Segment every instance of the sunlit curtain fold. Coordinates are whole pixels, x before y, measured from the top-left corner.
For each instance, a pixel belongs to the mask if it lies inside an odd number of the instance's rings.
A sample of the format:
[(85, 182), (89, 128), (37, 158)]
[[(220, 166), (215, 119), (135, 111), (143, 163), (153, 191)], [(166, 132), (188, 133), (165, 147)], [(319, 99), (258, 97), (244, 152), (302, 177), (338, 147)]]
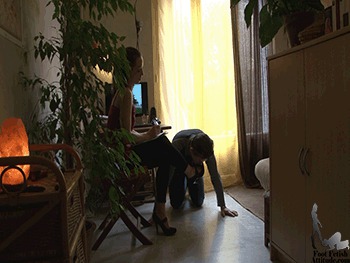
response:
[[(214, 1), (208, 0), (180, 0), (157, 0), (154, 8), (157, 18), (155, 25), (157, 32), (155, 40), (156, 46), (155, 50), (157, 59), (155, 63), (160, 70), (156, 74), (155, 103), (160, 119), (173, 127), (169, 135), (170, 140), (178, 130), (194, 128), (203, 129), (214, 141), (219, 170), (224, 186), (241, 183), (238, 155), (237, 128), (235, 101), (233, 56), (230, 5), (228, 0), (218, 0)], [(205, 174), (206, 190), (211, 190), (209, 175)]]
[[(251, 26), (247, 28), (244, 18), (244, 10), (249, 1), (247, 0), (241, 0), (232, 10), (232, 22), (234, 53), (235, 70), (236, 92), (238, 119), (238, 132), (240, 160), (240, 164), (242, 179), (246, 187), (252, 188), (261, 186), (255, 175), (255, 166), (258, 161), (269, 156), (269, 132), (267, 76), (267, 57), (270, 53), (270, 45), (262, 49), (259, 40), (259, 22), (258, 9), (254, 10)], [(265, 0), (258, 0), (258, 5), (261, 8)]]

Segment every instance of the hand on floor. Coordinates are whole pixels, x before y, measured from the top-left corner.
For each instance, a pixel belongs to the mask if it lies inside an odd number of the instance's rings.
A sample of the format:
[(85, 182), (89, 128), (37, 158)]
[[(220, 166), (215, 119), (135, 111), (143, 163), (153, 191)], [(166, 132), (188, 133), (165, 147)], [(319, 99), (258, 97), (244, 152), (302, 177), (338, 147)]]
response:
[(224, 206), (222, 207), (221, 208), (221, 213), (222, 217), (228, 216), (233, 217), (234, 217), (238, 216), (238, 212), (233, 210), (230, 210)]

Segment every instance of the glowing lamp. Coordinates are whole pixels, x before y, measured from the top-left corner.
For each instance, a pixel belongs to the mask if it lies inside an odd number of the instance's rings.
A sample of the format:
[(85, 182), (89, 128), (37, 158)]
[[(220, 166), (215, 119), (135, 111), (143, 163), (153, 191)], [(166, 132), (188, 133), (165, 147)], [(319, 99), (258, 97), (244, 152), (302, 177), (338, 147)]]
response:
[(101, 70), (97, 64), (92, 70), (92, 71), (98, 79), (99, 78), (102, 82), (106, 82), (108, 84), (112, 84), (113, 82), (113, 77), (112, 72), (107, 72), (102, 69)]
[[(94, 65), (96, 66), (92, 68), (92, 72), (93, 72), (95, 76), (103, 82), (107, 83), (108, 84), (112, 84), (113, 82), (113, 73), (111, 72), (104, 71), (103, 69), (99, 69), (101, 68), (97, 65)], [(94, 50), (95, 49), (100, 47), (100, 43), (98, 42), (93, 42), (92, 46)], [(104, 57), (102, 58), (105, 62), (108, 58), (108, 54), (107, 57)]]
[[(29, 152), (28, 137), (23, 123), (21, 119), (15, 118), (7, 118), (2, 124), (0, 128), (0, 157), (28, 156), (29, 156)], [(23, 175), (20, 170), (22, 170), (26, 179), (28, 178), (30, 169), (30, 165), (18, 165), (18, 169), (8, 169), (3, 173), (4, 169), (7, 167), (0, 167), (0, 173), (1, 175), (3, 172), (2, 182), (3, 185), (19, 185), (24, 183)]]

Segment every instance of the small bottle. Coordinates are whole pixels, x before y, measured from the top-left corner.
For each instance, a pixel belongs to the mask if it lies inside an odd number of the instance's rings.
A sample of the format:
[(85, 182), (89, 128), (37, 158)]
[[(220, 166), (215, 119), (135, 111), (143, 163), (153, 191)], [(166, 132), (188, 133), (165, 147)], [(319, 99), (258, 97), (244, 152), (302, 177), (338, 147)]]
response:
[(149, 119), (149, 123), (153, 123), (152, 122), (156, 117), (157, 116), (155, 107), (152, 107), (150, 110)]
[(161, 122), (157, 117), (156, 111), (155, 107), (152, 107), (150, 110), (149, 118), (149, 122), (153, 125), (160, 125), (161, 123)]

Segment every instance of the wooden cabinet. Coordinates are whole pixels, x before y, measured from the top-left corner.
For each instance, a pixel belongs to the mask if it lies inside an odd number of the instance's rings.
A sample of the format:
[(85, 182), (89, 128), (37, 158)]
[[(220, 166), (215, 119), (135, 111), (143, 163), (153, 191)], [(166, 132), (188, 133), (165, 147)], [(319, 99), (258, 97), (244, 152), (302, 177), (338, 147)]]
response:
[[(318, 252), (328, 251), (329, 247), (323, 246), (319, 239), (315, 238), (315, 249), (312, 245), (311, 238), (313, 231), (313, 221), (311, 215), (312, 207), (316, 203), (318, 207), (317, 216), (322, 225), (320, 229), (322, 240), (328, 239), (336, 232), (341, 233), (341, 240), (350, 240), (350, 213), (348, 208), (350, 203), (350, 54), (350, 30), (346, 29), (326, 36), (280, 54), (270, 57), (268, 62), (269, 72), (270, 120), (270, 144), (271, 204), (270, 217), (271, 257), (293, 262), (323, 262), (312, 260), (326, 258), (331, 254), (322, 255)], [(346, 257), (338, 255), (336, 259), (350, 258), (350, 251)]]
[(82, 173), (82, 165), (78, 154), (68, 145), (51, 144), (53, 145), (30, 145), (30, 152), (42, 152), (63, 150), (74, 156), (76, 166), (74, 170), (62, 172), (54, 162), (44, 157), (35, 155), (18, 157), (6, 157), (0, 158), (0, 166), (9, 167), (17, 167), (21, 164), (31, 164), (47, 171), (47, 176), (35, 181), (28, 180), (26, 188), (21, 192), (14, 193), (3, 190), (0, 194), (0, 262), (88, 262), (87, 253), (85, 222), (84, 187)]

